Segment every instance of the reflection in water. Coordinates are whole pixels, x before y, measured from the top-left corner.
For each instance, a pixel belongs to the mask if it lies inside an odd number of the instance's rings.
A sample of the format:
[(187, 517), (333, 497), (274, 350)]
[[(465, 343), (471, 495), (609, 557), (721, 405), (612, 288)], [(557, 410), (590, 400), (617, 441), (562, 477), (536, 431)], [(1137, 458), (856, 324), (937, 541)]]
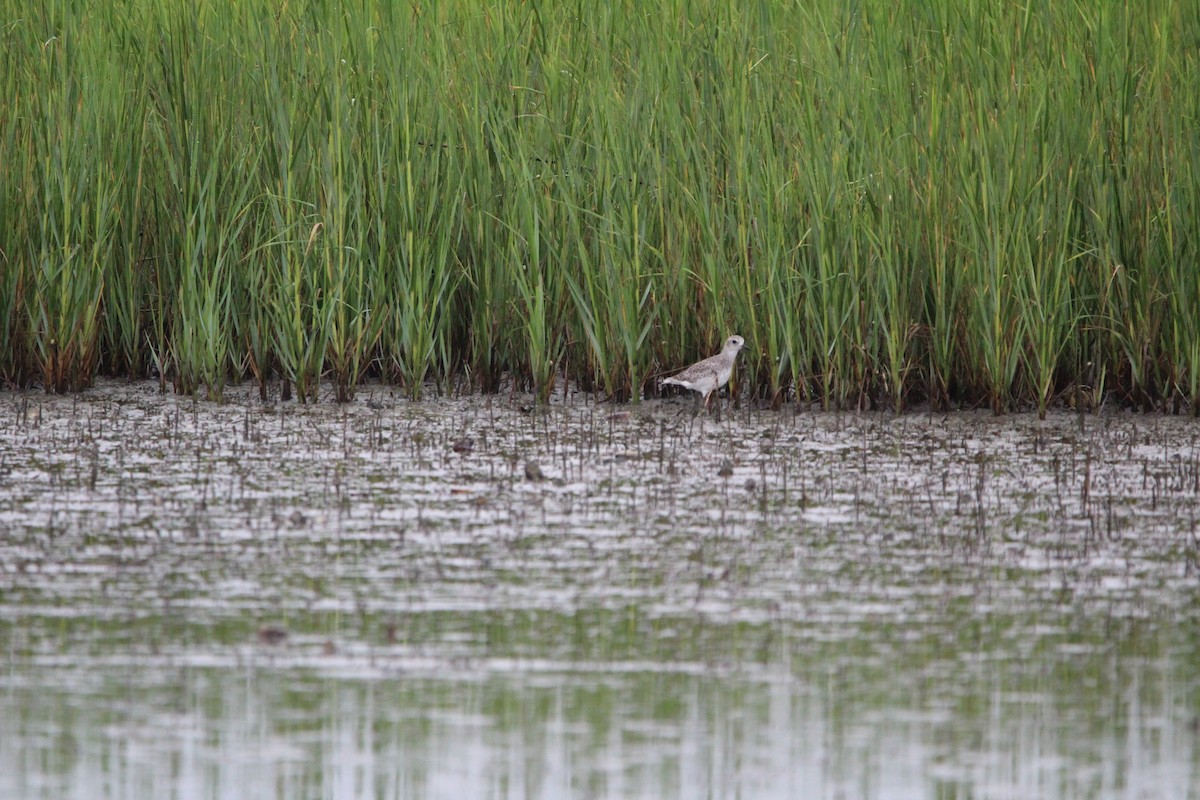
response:
[[(384, 392), (346, 408), (196, 404), (116, 385), (81, 399), (2, 395), (0, 535), (0, 798), (547, 798), (570, 797), (1057, 798), (1198, 797), (1200, 655), (1197, 651), (1197, 434), (1186, 420), (1132, 417), (1051, 420), (822, 415), (739, 411), (689, 428), (673, 404), (649, 404), (618, 424), (582, 400), (535, 413), (483, 400), (393, 404)], [(736, 453), (734, 477), (719, 478), (716, 467), (727, 452)], [(528, 459), (538, 459), (548, 480), (524, 480)], [(477, 442), (468, 455), (451, 447), (464, 434)], [(280, 642), (259, 634), (265, 625), (287, 632)]]
[(815, 661), (794, 673), (750, 669), (751, 675), (648, 672), (534, 673), (506, 668), (471, 679), (372, 674), (322, 677), (310, 668), (277, 669), (266, 660), (230, 668), (130, 669), (132, 679), (86, 692), (42, 687), (37, 699), (22, 690), (5, 696), (4, 797), (661, 797), (1134, 796), (1187, 797), (1196, 787), (1194, 740), (1186, 716), (1189, 700), (1173, 691), (1181, 677), (1163, 673), (1164, 662), (1117, 656), (1110, 664), (1135, 663), (1095, 685), (1062, 689), (1061, 679), (1018, 664), (968, 667), (945, 677), (897, 664), (891, 686), (879, 670), (825, 670)]

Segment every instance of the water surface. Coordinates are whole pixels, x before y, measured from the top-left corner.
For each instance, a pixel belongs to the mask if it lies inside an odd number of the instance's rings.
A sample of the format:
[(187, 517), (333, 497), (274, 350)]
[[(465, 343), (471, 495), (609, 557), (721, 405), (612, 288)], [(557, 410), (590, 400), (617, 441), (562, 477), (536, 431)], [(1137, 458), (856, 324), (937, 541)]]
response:
[(0, 798), (732, 798), (1200, 798), (1200, 633), (1197, 520), (1200, 516), (1200, 427), (1188, 419), (1120, 414), (1033, 416), (841, 414), (727, 408), (722, 418), (691, 419), (686, 399), (619, 407), (581, 395), (540, 408), (521, 395), (405, 401), (385, 387), (368, 387), (352, 405), (263, 403), (238, 389), (224, 406), (159, 395), (154, 384), (105, 384), (80, 396), (0, 395)]

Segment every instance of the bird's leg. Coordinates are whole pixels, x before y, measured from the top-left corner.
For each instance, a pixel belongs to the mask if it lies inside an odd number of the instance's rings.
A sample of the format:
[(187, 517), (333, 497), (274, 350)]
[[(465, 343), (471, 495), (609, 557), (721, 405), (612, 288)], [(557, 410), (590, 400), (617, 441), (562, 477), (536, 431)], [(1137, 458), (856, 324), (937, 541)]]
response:
[(692, 412), (693, 421), (697, 415), (698, 416), (700, 409), (700, 393), (694, 393), (694, 400)]

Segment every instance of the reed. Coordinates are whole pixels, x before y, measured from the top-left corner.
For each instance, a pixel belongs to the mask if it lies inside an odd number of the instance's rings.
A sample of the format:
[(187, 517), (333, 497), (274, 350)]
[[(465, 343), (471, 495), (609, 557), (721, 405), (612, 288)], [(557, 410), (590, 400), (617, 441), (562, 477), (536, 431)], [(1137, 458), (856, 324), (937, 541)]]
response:
[(397, 382), (413, 397), (463, 375), (482, 392), (524, 386), (546, 400), (564, 379), (620, 399), (655, 395), (660, 376), (713, 351), (734, 331), (749, 341), (734, 391), (771, 403), (818, 401), (827, 408), (985, 405), (998, 411), (1106, 401), (1169, 410), (1200, 409), (1200, 273), (1195, 269), (1200, 231), (1200, 17), (1185, 0), (1094, 4), (753, 2), (581, 3), (290, 3), (130, 0), (101, 5), (55, 0), (35, 6), (0, 0), (6, 68), (0, 76), (0, 380), (60, 391), (83, 388), (98, 374), (155, 374), (178, 391), (219, 398), (228, 381), (256, 380), (264, 399), (276, 379), (311, 401), (324, 380), (346, 401), (367, 376)]

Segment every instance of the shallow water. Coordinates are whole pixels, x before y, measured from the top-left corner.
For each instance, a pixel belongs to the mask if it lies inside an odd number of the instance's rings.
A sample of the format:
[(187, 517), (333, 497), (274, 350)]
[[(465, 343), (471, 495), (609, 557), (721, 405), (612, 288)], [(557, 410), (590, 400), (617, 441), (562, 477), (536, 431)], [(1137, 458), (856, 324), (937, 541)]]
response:
[(263, 404), (236, 389), (225, 406), (159, 395), (154, 385), (107, 384), (80, 396), (0, 395), (0, 798), (633, 798), (1200, 798), (1200, 426), (1190, 420), (1152, 416), (845, 415), (727, 409), (722, 419), (690, 419), (687, 399), (611, 407), (582, 395), (539, 409), (523, 396), (406, 401), (381, 386), (365, 389), (352, 405)]

